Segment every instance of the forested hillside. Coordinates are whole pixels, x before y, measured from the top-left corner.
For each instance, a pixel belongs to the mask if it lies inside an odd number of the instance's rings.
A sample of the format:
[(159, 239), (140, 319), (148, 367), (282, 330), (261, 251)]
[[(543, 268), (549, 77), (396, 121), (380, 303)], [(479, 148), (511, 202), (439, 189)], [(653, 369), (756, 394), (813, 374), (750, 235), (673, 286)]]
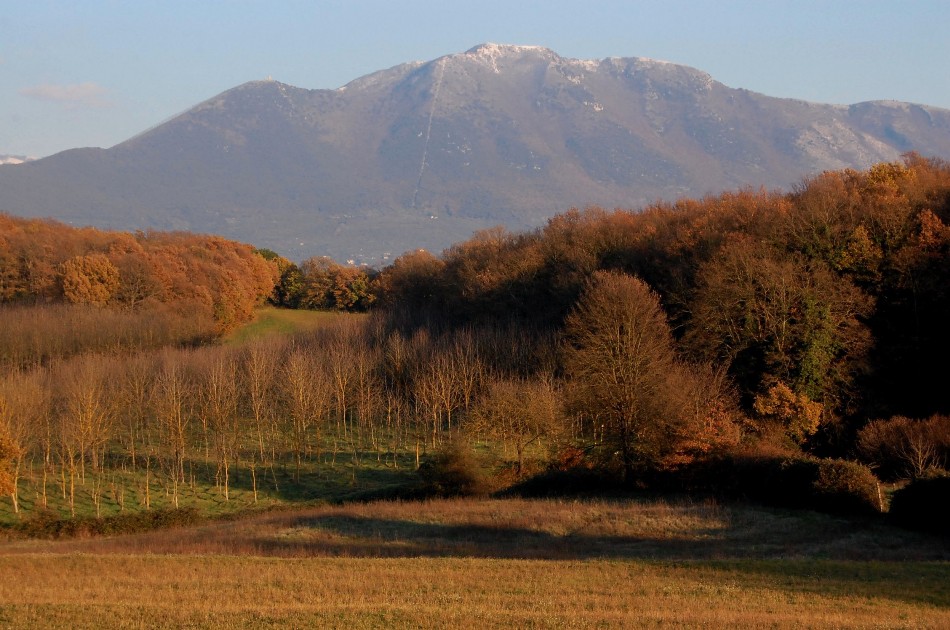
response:
[[(406, 254), (376, 275), (313, 258), (301, 265), (212, 237), (72, 231), (55, 224), (4, 219), (4, 296), (36, 304), (73, 302), (115, 331), (119, 314), (176, 312), (182, 321), (206, 321), (208, 332), (225, 330), (246, 316), (264, 296), (288, 306), (374, 311), (369, 315), (339, 315), (311, 332), (222, 347), (160, 348), (183, 340), (146, 333), (139, 345), (116, 341), (49, 355), (45, 361), (8, 360), (0, 394), (0, 419), (14, 505), (74, 512), (85, 496), (100, 514), (194, 499), (205, 489), (227, 502), (236, 484), (254, 496), (318, 498), (344, 463), (354, 485), (360, 470), (398, 480), (402, 493), (485, 493), (512, 486), (550, 489), (554, 478), (585, 479), (587, 492), (615, 486), (723, 494), (800, 507), (878, 512), (887, 508), (877, 481), (922, 477), (947, 467), (950, 448), (950, 398), (939, 366), (950, 347), (947, 285), (950, 235), (950, 165), (911, 154), (901, 163), (820, 174), (786, 194), (746, 190), (630, 211), (592, 208), (562, 214), (532, 233), (483, 232), (437, 256), (422, 251)], [(36, 312), (24, 305), (0, 309), (8, 319)], [(418, 469), (419, 477), (409, 487), (402, 471)]]
[(392, 322), (405, 330), (425, 326), (515, 325), (532, 330), (558, 331), (597, 271), (612, 271), (640, 278), (656, 293), (668, 319), (679, 356), (728, 368), (748, 411), (754, 398), (779, 382), (820, 405), (827, 420), (893, 413), (920, 415), (950, 411), (950, 393), (936, 369), (950, 344), (946, 324), (950, 306), (947, 285), (950, 208), (950, 166), (911, 155), (902, 163), (882, 163), (866, 171), (827, 172), (804, 181), (792, 194), (747, 190), (647, 207), (643, 211), (588, 209), (559, 215), (536, 232), (513, 234), (500, 229), (485, 231), (435, 257), (425, 252), (406, 254), (384, 271), (379, 282)]
[(881, 163), (866, 171), (830, 171), (804, 181), (790, 194), (748, 190), (651, 206), (641, 211), (589, 209), (559, 215), (535, 232), (514, 234), (499, 229), (483, 232), (436, 257), (421, 251), (402, 256), (378, 279), (391, 326), (406, 332), (501, 327), (524, 339), (540, 339), (536, 354), (550, 359), (525, 370), (525, 378), (559, 383), (563, 408), (591, 444), (604, 437), (609, 457), (619, 458), (628, 471), (642, 465), (665, 467), (716, 451), (798, 452), (865, 461), (887, 480), (947, 466), (950, 444), (950, 394), (941, 365), (950, 348), (948, 279), (950, 270), (950, 170), (945, 162), (908, 155), (902, 163)]

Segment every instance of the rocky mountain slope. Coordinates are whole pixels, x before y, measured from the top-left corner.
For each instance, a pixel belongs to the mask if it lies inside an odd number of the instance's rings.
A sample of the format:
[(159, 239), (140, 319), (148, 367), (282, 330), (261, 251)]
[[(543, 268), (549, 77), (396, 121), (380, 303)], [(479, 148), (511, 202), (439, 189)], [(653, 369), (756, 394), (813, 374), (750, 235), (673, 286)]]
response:
[(335, 90), (306, 90), (274, 81), (250, 82), (211, 98), (169, 121), (109, 149), (75, 149), (29, 163), (0, 166), (0, 211), (23, 216), (52, 216), (72, 223), (124, 229), (160, 228), (212, 232), (266, 246), (296, 259), (319, 254), (380, 263), (410, 248), (439, 250), (479, 229), (501, 224), (516, 230), (542, 224), (547, 217), (574, 206), (636, 207), (656, 200), (701, 195), (744, 186), (788, 189), (809, 173), (846, 167), (863, 168), (913, 149), (927, 156), (950, 157), (950, 110), (896, 102), (875, 102), (844, 106), (780, 99), (722, 85), (698, 69), (640, 58), (614, 58), (595, 61), (566, 59), (545, 48), (487, 44), (425, 63), (409, 63), (363, 77)]

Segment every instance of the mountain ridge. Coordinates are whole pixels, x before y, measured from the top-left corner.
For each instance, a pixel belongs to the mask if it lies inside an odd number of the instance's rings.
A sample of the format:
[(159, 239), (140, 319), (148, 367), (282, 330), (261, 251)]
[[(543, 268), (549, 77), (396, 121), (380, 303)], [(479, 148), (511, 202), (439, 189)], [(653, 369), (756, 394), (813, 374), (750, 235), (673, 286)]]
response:
[(583, 60), (566, 58), (547, 48), (486, 43), (429, 61), (404, 63), (360, 77), (336, 89), (306, 89), (272, 80), (246, 82), (203, 101), (168, 120), (107, 149), (74, 149), (26, 164), (0, 167), (0, 211), (120, 229), (158, 228), (213, 232), (268, 247), (294, 258), (325, 254), (338, 258), (382, 262), (403, 251), (421, 247), (437, 251), (482, 229), (501, 224), (515, 230), (535, 227), (554, 214), (576, 206), (638, 207), (648, 203), (742, 187), (789, 188), (811, 173), (894, 160), (908, 150), (939, 157), (950, 157), (950, 110), (889, 100), (839, 106), (773, 97), (723, 85), (704, 71), (674, 63), (636, 57)]

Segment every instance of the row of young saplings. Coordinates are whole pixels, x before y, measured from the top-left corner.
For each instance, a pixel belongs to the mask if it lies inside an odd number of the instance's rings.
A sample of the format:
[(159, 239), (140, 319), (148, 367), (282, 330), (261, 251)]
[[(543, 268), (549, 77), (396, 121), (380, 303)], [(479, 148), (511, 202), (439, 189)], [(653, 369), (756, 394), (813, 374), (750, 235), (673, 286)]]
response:
[(526, 449), (550, 437), (574, 435), (581, 428), (566, 421), (559, 407), (556, 380), (534, 376), (539, 364), (553, 365), (550, 359), (536, 356), (538, 348), (552, 348), (502, 330), (467, 330), (437, 337), (422, 331), (410, 336), (386, 331), (372, 320), (343, 318), (327, 328), (291, 338), (272, 337), (239, 346), (221, 346), (120, 354), (88, 354), (29, 370), (8, 373), (0, 382), (0, 417), (11, 442), (13, 479), (11, 499), (14, 512), (21, 512), (21, 493), (27, 485), (35, 491), (34, 507), (47, 508), (52, 492), (60, 493), (71, 514), (76, 515), (77, 486), (88, 491), (99, 516), (104, 496), (123, 510), (126, 504), (124, 479), (135, 479), (140, 506), (150, 508), (152, 484), (158, 482), (175, 508), (189, 492), (196, 493), (196, 475), (212, 477), (221, 496), (228, 501), (236, 468), (247, 475), (256, 502), (259, 489), (269, 485), (277, 492), (283, 474), (296, 483), (314, 461), (334, 465), (345, 457), (355, 470), (367, 455), (396, 468), (406, 458), (419, 467), (420, 457), (460, 428), (494, 439), (517, 458), (519, 470)]

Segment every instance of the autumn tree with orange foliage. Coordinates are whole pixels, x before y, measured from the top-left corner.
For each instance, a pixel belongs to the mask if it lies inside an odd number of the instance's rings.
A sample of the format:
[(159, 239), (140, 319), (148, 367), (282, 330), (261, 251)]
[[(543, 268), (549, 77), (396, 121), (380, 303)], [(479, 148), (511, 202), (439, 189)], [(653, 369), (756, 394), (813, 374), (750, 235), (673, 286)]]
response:
[(755, 412), (766, 424), (775, 427), (789, 439), (797, 445), (801, 444), (818, 430), (823, 418), (823, 408), (821, 404), (810, 400), (806, 395), (796, 393), (784, 383), (779, 381), (756, 398), (753, 407)]
[(210, 334), (220, 334), (249, 319), (255, 306), (271, 295), (278, 276), (277, 262), (266, 259), (250, 246), (217, 237), (182, 233), (146, 232), (128, 233), (104, 231), (91, 228), (76, 229), (50, 220), (20, 219), (0, 214), (0, 303), (67, 303), (100, 307), (114, 306), (132, 309), (151, 308), (157, 317), (186, 315), (190, 323), (203, 322)]
[(118, 290), (120, 283), (120, 272), (104, 254), (91, 254), (71, 258), (62, 263), (61, 271), (64, 297), (68, 302), (76, 304), (88, 304), (96, 306), (104, 306), (111, 301)]

